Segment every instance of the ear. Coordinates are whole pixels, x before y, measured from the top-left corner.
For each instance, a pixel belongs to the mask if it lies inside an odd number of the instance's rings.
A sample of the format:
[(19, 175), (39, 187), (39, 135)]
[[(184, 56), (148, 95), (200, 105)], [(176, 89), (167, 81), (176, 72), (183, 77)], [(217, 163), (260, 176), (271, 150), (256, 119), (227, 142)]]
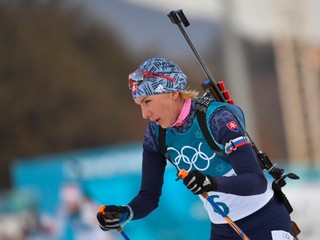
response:
[(176, 100), (179, 96), (179, 92), (173, 92), (172, 95), (173, 100)]

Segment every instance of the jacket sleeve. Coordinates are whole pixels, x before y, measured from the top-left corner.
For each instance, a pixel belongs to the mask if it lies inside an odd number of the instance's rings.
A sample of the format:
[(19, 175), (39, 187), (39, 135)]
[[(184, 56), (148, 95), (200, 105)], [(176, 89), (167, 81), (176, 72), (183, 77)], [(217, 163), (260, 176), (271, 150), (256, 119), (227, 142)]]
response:
[(145, 134), (143, 146), (142, 174), (141, 184), (140, 189), (137, 195), (129, 204), (133, 211), (134, 215), (133, 219), (137, 219), (145, 217), (158, 207), (159, 200), (162, 192), (162, 188), (165, 168), (166, 166), (166, 160), (162, 153), (159, 150), (158, 152), (156, 135), (150, 123), (149, 126)]
[[(258, 160), (250, 142), (248, 142), (230, 152), (227, 157), (237, 176), (227, 177), (212, 176), (217, 183), (218, 188), (217, 191), (227, 193), (245, 196), (259, 194), (265, 192), (267, 185), (267, 181), (259, 165)], [(210, 117), (210, 129), (216, 141), (224, 146), (231, 141), (241, 137), (246, 137), (246, 132), (242, 129), (237, 117), (231, 112), (225, 108), (222, 107), (215, 110)]]

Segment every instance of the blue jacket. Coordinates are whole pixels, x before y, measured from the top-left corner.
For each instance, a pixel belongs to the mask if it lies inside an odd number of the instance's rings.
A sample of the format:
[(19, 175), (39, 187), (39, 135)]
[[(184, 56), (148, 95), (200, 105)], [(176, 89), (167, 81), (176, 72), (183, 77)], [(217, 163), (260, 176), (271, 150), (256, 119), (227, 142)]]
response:
[[(218, 187), (216, 192), (211, 192), (208, 194), (217, 197), (222, 201), (227, 201), (227, 213), (232, 215), (234, 220), (240, 219), (260, 209), (270, 200), (273, 195), (273, 191), (267, 182), (261, 170), (251, 145), (247, 144), (229, 153), (226, 160), (216, 156), (207, 144), (203, 137), (195, 115), (197, 99), (193, 99), (189, 118), (182, 126), (169, 128), (167, 130), (167, 138), (168, 152), (178, 169), (185, 168), (189, 171), (192, 169), (197, 169), (213, 177), (216, 182)], [(158, 127), (154, 122), (150, 122), (144, 136), (143, 149), (142, 181), (140, 190), (138, 194), (129, 204), (133, 210), (135, 220), (144, 217), (157, 208), (162, 189), (164, 172), (167, 162), (160, 149), (158, 138)], [(224, 146), (232, 140), (245, 135), (245, 127), (244, 118), (241, 110), (237, 106), (215, 102), (211, 102), (207, 114), (207, 125), (210, 126), (210, 131), (215, 141), (222, 150), (224, 150)], [(229, 197), (236, 196), (247, 205), (245, 198), (251, 199), (251, 203), (249, 207), (245, 208), (240, 208), (237, 204), (233, 207), (234, 198)], [(222, 223), (225, 221), (220, 217), (215, 217), (211, 210), (211, 220), (215, 223)], [(189, 162), (181, 161), (181, 152), (187, 158)], [(235, 123), (237, 127), (230, 127), (230, 123)], [(235, 209), (243, 209), (243, 211), (238, 211)], [(195, 162), (195, 158), (200, 158), (196, 161)], [(212, 208), (206, 207), (207, 210)]]

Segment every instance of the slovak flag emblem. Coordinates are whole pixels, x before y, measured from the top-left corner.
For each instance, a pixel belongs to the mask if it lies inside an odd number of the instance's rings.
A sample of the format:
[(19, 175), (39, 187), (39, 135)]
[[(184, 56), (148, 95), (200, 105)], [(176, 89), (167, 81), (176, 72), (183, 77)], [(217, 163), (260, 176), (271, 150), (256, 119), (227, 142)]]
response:
[(238, 132), (239, 130), (239, 128), (236, 122), (234, 121), (232, 121), (228, 123), (227, 126), (230, 130), (234, 132)]
[(137, 91), (137, 85), (135, 84), (133, 84), (132, 89), (132, 94), (135, 98)]

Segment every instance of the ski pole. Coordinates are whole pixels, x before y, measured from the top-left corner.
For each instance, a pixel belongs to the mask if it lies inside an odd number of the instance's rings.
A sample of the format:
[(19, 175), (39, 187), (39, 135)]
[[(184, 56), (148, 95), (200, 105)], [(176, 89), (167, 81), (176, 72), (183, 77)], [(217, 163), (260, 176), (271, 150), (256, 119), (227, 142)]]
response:
[[(210, 198), (207, 192), (205, 192), (201, 194), (211, 205), (215, 211), (219, 213), (225, 220), (238, 234), (243, 240), (250, 240), (248, 236), (231, 220), (225, 212), (221, 210), (219, 206), (214, 202), (212, 198)], [(187, 177), (188, 176), (188, 172), (184, 169), (183, 169), (179, 171), (178, 176), (183, 179)]]
[[(130, 239), (127, 234), (126, 234), (121, 226), (116, 229), (122, 236), (125, 240), (130, 240)], [(108, 214), (105, 210), (105, 206), (101, 205), (99, 208), (98, 212), (104, 214), (102, 215), (106, 215)]]

